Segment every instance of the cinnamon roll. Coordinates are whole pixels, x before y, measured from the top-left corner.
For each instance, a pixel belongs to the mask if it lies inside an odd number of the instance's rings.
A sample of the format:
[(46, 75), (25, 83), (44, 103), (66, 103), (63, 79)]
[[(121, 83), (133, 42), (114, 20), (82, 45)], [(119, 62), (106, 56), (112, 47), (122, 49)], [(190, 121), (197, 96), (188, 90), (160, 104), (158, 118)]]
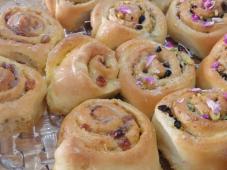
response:
[(30, 8), (20, 7), (10, 7), (2, 9), (0, 16), (0, 54), (4, 56), (12, 59), (24, 64), (31, 66), (41, 72), (45, 70), (44, 69), (49, 51), (56, 45), (56, 43), (62, 39), (64, 35), (63, 29), (57, 21), (43, 11), (37, 11)]
[(94, 9), (91, 16), (92, 34), (94, 37), (106, 44), (111, 48), (115, 48), (126, 41), (135, 38), (142, 38), (151, 39), (160, 43), (164, 42), (165, 38), (167, 34), (167, 29), (165, 17), (161, 10), (148, 0), (130, 0), (132, 1), (124, 0), (104, 0), (100, 1)]
[(110, 49), (101, 43), (87, 36), (72, 34), (59, 43), (50, 53), (47, 62), (46, 72), (49, 85), (48, 89), (47, 100), (49, 107), (50, 111), (59, 114), (67, 114), (73, 108), (82, 102), (88, 99), (95, 98), (103, 98), (112, 96), (118, 93), (119, 89), (119, 83), (117, 79), (119, 68), (115, 55), (115, 52)]
[(170, 162), (172, 166), (175, 170), (200, 170), (204, 169), (209, 170), (226, 170), (227, 164), (227, 137), (226, 133), (227, 129), (227, 93), (220, 90), (202, 90), (198, 88), (192, 89), (185, 89), (171, 94), (162, 99), (157, 105), (153, 119), (157, 134), (158, 142), (158, 146), (164, 155)]
[(77, 30), (83, 25), (84, 21), (89, 20), (90, 13), (98, 1), (99, 0), (45, 0), (46, 5), (50, 12), (54, 17), (58, 19), (58, 20), (62, 25), (62, 26), (68, 30), (74, 31), (72, 30)]
[(132, 40), (127, 42), (120, 46), (117, 50), (117, 56), (119, 61), (120, 67), (119, 79), (121, 86), (121, 94), (132, 104), (145, 113), (148, 117), (152, 117), (155, 106), (160, 99), (169, 93), (183, 88), (190, 87), (194, 87), (195, 83), (195, 70), (194, 63), (191, 59), (189, 55), (182, 51), (179, 51), (175, 48), (170, 49), (154, 42), (146, 40)]
[(155, 131), (149, 119), (142, 113), (127, 103), (115, 99), (111, 100), (105, 99), (92, 99), (94, 100), (89, 100), (76, 107), (64, 120), (61, 127), (59, 137), (59, 142), (60, 144), (55, 153), (55, 161), (54, 170), (75, 170), (92, 169), (105, 170), (109, 169), (114, 170), (161, 170), (158, 154), (156, 140)]
[(197, 85), (202, 88), (206, 89), (211, 88), (219, 88), (227, 91), (227, 34), (225, 34), (225, 35), (213, 48), (211, 52), (201, 63), (197, 73)]
[(214, 44), (227, 32), (227, 4), (226, 0), (173, 0), (171, 4), (167, 13), (167, 19), (168, 31), (171, 36), (176, 40), (184, 44), (195, 53), (198, 57), (202, 58), (206, 57), (209, 53)]
[(1, 135), (6, 134), (17, 132), (22, 132), (26, 131), (34, 125), (41, 116), (44, 108), (43, 104), (43, 100), (46, 92), (46, 85), (44, 80), (40, 74), (31, 68), (24, 65), (19, 64), (13, 61), (6, 58), (0, 56), (0, 117), (0, 131)]

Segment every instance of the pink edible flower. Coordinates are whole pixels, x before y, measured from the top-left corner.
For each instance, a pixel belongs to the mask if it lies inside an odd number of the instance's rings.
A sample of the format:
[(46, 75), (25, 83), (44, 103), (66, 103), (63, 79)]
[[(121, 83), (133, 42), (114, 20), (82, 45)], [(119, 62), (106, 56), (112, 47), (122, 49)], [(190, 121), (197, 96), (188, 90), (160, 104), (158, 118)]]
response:
[(140, 80), (136, 80), (136, 84), (137, 86), (141, 86), (142, 85), (142, 81)]
[(223, 95), (226, 100), (227, 100), (227, 91), (226, 93), (225, 91)]
[(220, 104), (212, 100), (208, 99), (206, 103), (207, 103), (208, 107), (212, 110), (213, 113), (214, 111), (214, 114), (219, 114), (221, 110), (221, 108)]
[(155, 78), (151, 77), (147, 77), (143, 79), (145, 80), (143, 81), (145, 81), (149, 84), (154, 84), (155, 82)]
[(203, 0), (202, 5), (204, 9), (209, 10), (213, 9), (215, 5), (215, 1), (213, 0)]
[(199, 88), (194, 88), (190, 90), (193, 92), (201, 92), (203, 90)]
[(196, 14), (192, 14), (192, 20), (195, 21), (195, 22), (200, 20), (200, 17)]
[(226, 46), (227, 44), (227, 34), (225, 34), (224, 37), (224, 42)]
[(201, 117), (204, 119), (210, 119), (210, 116), (207, 114), (203, 114)]
[(216, 23), (213, 21), (204, 21), (203, 24), (204, 27), (210, 27), (214, 25)]
[(151, 55), (147, 57), (147, 60), (146, 67), (149, 67), (152, 63), (153, 61), (156, 57), (156, 55)]
[(184, 102), (184, 98), (180, 99), (178, 99), (177, 102), (179, 103), (183, 103)]
[(124, 5), (120, 6), (117, 10), (122, 13), (124, 14), (128, 14), (132, 13), (132, 11), (128, 6)]
[(219, 61), (216, 61), (212, 63), (211, 68), (215, 70), (217, 70), (220, 65)]

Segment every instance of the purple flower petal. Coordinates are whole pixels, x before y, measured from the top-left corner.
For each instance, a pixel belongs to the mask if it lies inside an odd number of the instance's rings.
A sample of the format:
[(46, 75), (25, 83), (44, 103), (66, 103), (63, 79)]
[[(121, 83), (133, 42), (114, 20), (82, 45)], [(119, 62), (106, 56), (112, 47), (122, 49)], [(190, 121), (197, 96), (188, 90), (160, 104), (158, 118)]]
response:
[(215, 70), (217, 70), (220, 65), (220, 62), (218, 61), (216, 61), (212, 63), (211, 68)]
[(124, 5), (120, 6), (117, 10), (122, 13), (124, 14), (128, 14), (132, 13), (132, 11), (128, 6)]
[(216, 23), (213, 21), (204, 21), (203, 24), (204, 27), (210, 27), (214, 25)]
[(192, 20), (196, 22), (200, 20), (200, 17), (198, 15), (194, 14), (192, 14)]
[(149, 84), (154, 84), (155, 82), (155, 78), (151, 77), (147, 77), (143, 79), (145, 80), (143, 81), (145, 81)]
[(146, 67), (149, 67), (152, 63), (153, 61), (156, 57), (156, 55), (151, 55), (147, 57)]
[(207, 114), (203, 114), (201, 117), (204, 119), (210, 119), (210, 116)]
[(209, 10), (213, 9), (215, 5), (215, 1), (213, 0), (203, 0), (202, 5), (204, 9)]
[(137, 86), (141, 86), (142, 85), (142, 81), (140, 80), (136, 80), (136, 84)]
[(177, 102), (179, 103), (183, 103), (184, 102), (184, 98), (180, 99), (178, 99)]
[(221, 110), (221, 108), (220, 104), (212, 100), (208, 99), (206, 103), (207, 103), (208, 107), (212, 110), (213, 113), (214, 111), (214, 114), (219, 114)]
[(223, 95), (226, 100), (227, 100), (227, 91), (226, 93), (225, 91)]
[(227, 46), (227, 34), (225, 34), (224, 37), (224, 42)]
[(201, 92), (203, 90), (200, 88), (192, 88), (191, 91), (194, 92)]

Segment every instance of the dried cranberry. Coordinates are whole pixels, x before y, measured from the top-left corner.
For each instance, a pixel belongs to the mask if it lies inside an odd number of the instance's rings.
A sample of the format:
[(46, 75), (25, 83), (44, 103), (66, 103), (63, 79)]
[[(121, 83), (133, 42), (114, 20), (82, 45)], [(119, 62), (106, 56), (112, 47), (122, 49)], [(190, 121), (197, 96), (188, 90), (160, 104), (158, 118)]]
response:
[(114, 139), (118, 139), (124, 136), (125, 134), (124, 129), (120, 128), (115, 131), (111, 133), (111, 135)]
[(28, 79), (25, 83), (25, 91), (28, 91), (34, 89), (35, 85), (35, 81), (33, 80)]
[(124, 151), (125, 151), (131, 148), (131, 144), (129, 140), (127, 138), (123, 138), (125, 139), (119, 140), (118, 144), (120, 148)]
[(105, 78), (103, 76), (99, 76), (96, 78), (96, 82), (98, 86), (102, 87), (106, 86), (107, 82)]
[(91, 129), (89, 125), (85, 123), (81, 125), (80, 128), (85, 129), (87, 131), (91, 131)]

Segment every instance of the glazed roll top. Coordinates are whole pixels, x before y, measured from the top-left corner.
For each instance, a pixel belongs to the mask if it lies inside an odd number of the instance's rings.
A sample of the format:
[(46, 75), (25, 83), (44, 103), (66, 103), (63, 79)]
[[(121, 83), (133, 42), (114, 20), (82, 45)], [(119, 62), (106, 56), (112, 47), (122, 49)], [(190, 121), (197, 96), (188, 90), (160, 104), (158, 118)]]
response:
[(167, 14), (168, 28), (169, 34), (175, 39), (185, 44), (189, 48), (197, 55), (201, 58), (206, 57), (209, 53), (214, 44), (227, 32), (227, 2), (224, 0), (182, 0), (184, 1), (178, 0), (174, 0), (171, 4)]
[(226, 140), (227, 142), (227, 136), (226, 132), (227, 128), (227, 93), (220, 90), (202, 90), (198, 88), (192, 89), (185, 89), (171, 94), (167, 96), (159, 102), (154, 113), (153, 122), (156, 128), (158, 138), (159, 148), (170, 162), (173, 168), (177, 170), (197, 170), (206, 169), (213, 170), (217, 169), (222, 170), (226, 169), (227, 163), (226, 153), (227, 149)]
[(152, 117), (155, 106), (160, 99), (169, 93), (186, 87), (194, 87), (195, 83), (195, 70), (194, 63), (189, 56), (184, 51), (179, 51), (175, 48), (170, 49), (154, 42), (143, 40), (132, 40), (127, 42), (120, 46), (117, 50), (117, 56), (119, 61), (120, 67), (119, 79), (121, 86), (121, 94), (132, 104), (145, 113), (148, 117)]
[(59, 139), (60, 145), (55, 154), (56, 161), (54, 168), (56, 170), (60, 169), (81, 170), (85, 167), (89, 169), (92, 168), (102, 170), (110, 169), (115, 170), (136, 170), (141, 169), (148, 170), (152, 169), (156, 170), (160, 169), (159, 161), (156, 143), (155, 132), (149, 120), (140, 112), (130, 105), (119, 100), (95, 99), (89, 100), (76, 107), (64, 120), (60, 130)]
[(120, 0), (103, 0), (105, 1), (100, 1), (94, 9), (91, 16), (91, 22), (93, 29), (92, 33), (94, 37), (106, 44), (111, 48), (115, 48), (124, 42), (131, 39), (136, 38), (145, 38), (152, 39), (158, 42), (164, 42), (167, 32), (165, 17), (161, 10), (152, 3), (147, 0), (134, 0), (130, 1)]
[(115, 52), (99, 42), (87, 36), (79, 35), (71, 35), (58, 44), (54, 50), (50, 53), (48, 58), (46, 71), (49, 84), (47, 97), (47, 101), (51, 112), (62, 114), (67, 114), (71, 109), (87, 99), (96, 98), (103, 98), (112, 96), (118, 93), (119, 89), (119, 84), (117, 78), (119, 70), (117, 61), (115, 57)]
[(63, 37), (63, 30), (58, 22), (54, 20), (51, 16), (42, 11), (38, 11), (27, 8), (19, 7), (11, 7), (9, 8), (3, 8), (0, 17), (0, 54), (24, 64), (26, 64), (35, 68), (40, 71), (43, 71), (46, 61), (48, 53), (53, 46)]
[(46, 85), (42, 77), (39, 73), (32, 69), (26, 66), (17, 63), (6, 58), (0, 57), (0, 113), (1, 111), (0, 120), (0, 134), (4, 133), (7, 134), (17, 132), (26, 131), (28, 127), (32, 127), (36, 121), (40, 118), (43, 110), (43, 99), (45, 95), (46, 91)]
[(81, 28), (84, 22), (84, 21), (89, 20), (90, 13), (91, 11), (99, 0), (45, 0), (46, 5), (49, 11), (62, 25), (62, 26), (68, 30), (73, 31), (77, 30)]
[(227, 90), (227, 35), (226, 33), (213, 48), (210, 54), (204, 59), (200, 65), (199, 69), (197, 73), (197, 84), (199, 87), (207, 89), (208, 88), (219, 88), (225, 90)]

